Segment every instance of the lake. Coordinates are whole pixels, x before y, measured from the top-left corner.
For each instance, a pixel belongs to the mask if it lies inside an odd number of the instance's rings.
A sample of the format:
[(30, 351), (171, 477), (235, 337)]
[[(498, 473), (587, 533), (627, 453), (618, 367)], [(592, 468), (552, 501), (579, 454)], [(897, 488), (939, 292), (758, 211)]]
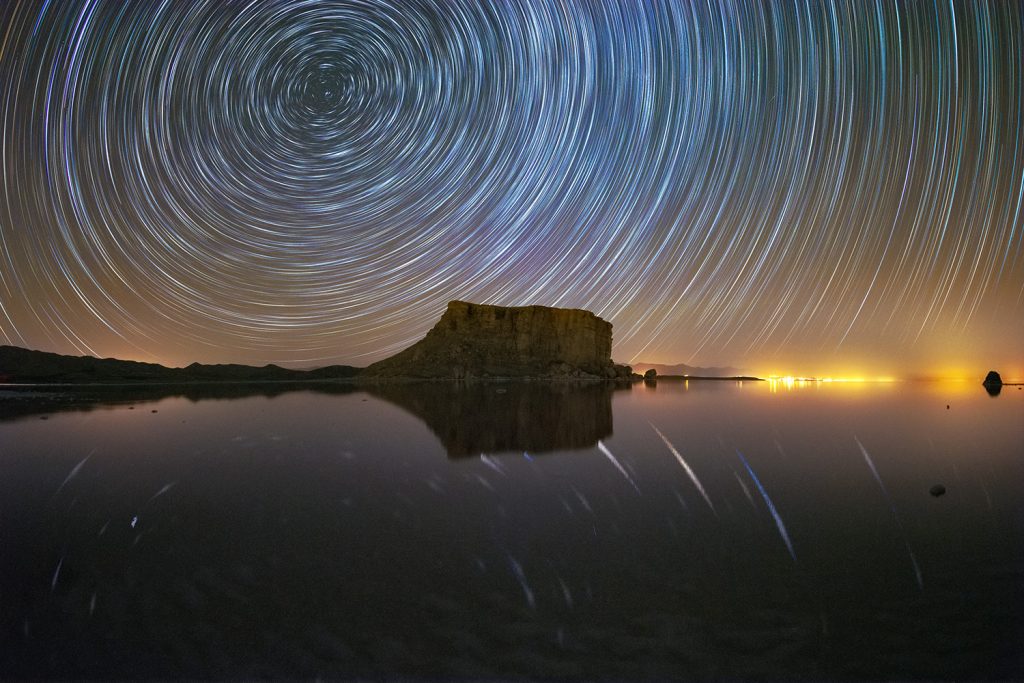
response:
[(0, 677), (560, 678), (981, 679), (1024, 677), (1024, 391), (1009, 385), (995, 398), (973, 383), (800, 384), (667, 380), (644, 385), (514, 383), (291, 387), (195, 387), (0, 398)]

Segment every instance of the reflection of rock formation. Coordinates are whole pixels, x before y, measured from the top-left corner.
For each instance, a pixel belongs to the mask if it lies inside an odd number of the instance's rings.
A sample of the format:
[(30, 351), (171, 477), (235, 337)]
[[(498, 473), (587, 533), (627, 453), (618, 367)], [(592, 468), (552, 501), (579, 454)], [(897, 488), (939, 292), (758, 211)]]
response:
[(444, 444), (450, 457), (456, 458), (507, 451), (538, 453), (555, 450), (586, 449), (612, 434), (611, 397), (614, 387), (604, 383), (443, 383), (382, 384), (365, 387), (375, 396), (392, 402), (420, 417)]
[(452, 301), (438, 322), (422, 340), (394, 356), (371, 365), (359, 375), (364, 380), (392, 378), (457, 379), (496, 377), (581, 377), (606, 379), (629, 378), (629, 367), (614, 365), (611, 359), (612, 325), (588, 311), (537, 306), (505, 307)]

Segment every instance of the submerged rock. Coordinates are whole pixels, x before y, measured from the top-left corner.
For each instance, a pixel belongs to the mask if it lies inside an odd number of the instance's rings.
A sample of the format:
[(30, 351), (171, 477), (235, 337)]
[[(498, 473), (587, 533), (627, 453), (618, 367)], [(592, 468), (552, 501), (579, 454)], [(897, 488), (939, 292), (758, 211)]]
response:
[(930, 494), (935, 497), (943, 496), (946, 492), (946, 487), (940, 484), (936, 484), (929, 489)]
[(611, 359), (612, 325), (589, 311), (538, 306), (504, 307), (452, 301), (439, 321), (422, 340), (394, 356), (371, 365), (361, 373), (361, 378), (474, 379), (493, 377), (578, 378), (612, 379), (629, 376), (629, 366), (616, 366)]

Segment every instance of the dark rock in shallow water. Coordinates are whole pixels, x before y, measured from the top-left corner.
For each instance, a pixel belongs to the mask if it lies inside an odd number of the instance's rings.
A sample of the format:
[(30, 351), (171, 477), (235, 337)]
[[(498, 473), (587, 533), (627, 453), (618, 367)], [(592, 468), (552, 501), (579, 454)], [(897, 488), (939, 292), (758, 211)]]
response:
[(998, 372), (993, 370), (989, 371), (983, 383), (985, 386), (992, 385), (1001, 386), (1003, 383), (1000, 376)]
[(655, 380), (657, 377), (657, 371), (653, 368), (646, 370), (643, 376), (645, 380)]
[(937, 485), (932, 486), (929, 491), (932, 496), (937, 497), (944, 495), (946, 492), (946, 487), (940, 484), (935, 484)]
[(409, 378), (414, 379), (470, 379), (511, 377), (612, 379), (629, 376), (629, 366), (616, 366), (611, 359), (612, 325), (588, 311), (537, 306), (505, 307), (451, 301), (439, 321), (422, 340), (394, 356), (371, 365), (360, 374), (361, 379)]

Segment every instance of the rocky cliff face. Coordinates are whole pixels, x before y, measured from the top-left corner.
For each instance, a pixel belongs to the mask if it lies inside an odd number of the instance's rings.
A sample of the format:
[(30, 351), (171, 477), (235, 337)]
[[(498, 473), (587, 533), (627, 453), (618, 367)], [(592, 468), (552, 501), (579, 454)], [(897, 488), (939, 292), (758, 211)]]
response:
[(494, 377), (577, 377), (610, 378), (629, 375), (624, 366), (615, 366), (611, 360), (612, 325), (588, 311), (537, 306), (507, 307), (483, 305), (453, 300), (439, 321), (420, 342), (392, 357), (369, 366), (359, 375), (364, 378), (468, 379)]

